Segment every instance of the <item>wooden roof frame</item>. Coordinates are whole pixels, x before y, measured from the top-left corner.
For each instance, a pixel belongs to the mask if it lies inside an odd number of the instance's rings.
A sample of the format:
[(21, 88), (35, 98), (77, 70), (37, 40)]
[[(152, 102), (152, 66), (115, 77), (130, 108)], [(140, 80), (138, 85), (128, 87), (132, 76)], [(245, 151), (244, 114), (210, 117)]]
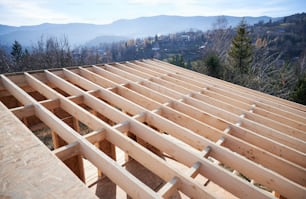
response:
[[(305, 198), (306, 172), (306, 107), (302, 105), (255, 91), (191, 71), (155, 59), (145, 60), (48, 70), (1, 75), (0, 95), (13, 95), (23, 106), (9, 109), (20, 119), (35, 115), (69, 144), (58, 148), (54, 152), (61, 160), (67, 159), (79, 153), (91, 162), (107, 176), (134, 198), (156, 198), (169, 197), (174, 190), (179, 190), (188, 196), (194, 198), (215, 198), (204, 187), (193, 179), (197, 174), (201, 174), (224, 189), (241, 198), (269, 198), (273, 196), (221, 167), (220, 163), (230, 167), (236, 171), (288, 198)], [(157, 193), (151, 189), (122, 167), (113, 159), (93, 144), (104, 140), (124, 150), (127, 154), (167, 182)], [(128, 136), (129, 132), (190, 168), (185, 173), (181, 173), (144, 146)], [(92, 129), (91, 133), (83, 136), (56, 116), (51, 110), (59, 107)], [(84, 104), (115, 123), (111, 125), (79, 105)], [(37, 91), (48, 100), (38, 101), (29, 94), (27, 90)], [(69, 94), (68, 98), (54, 89), (55, 86)]]

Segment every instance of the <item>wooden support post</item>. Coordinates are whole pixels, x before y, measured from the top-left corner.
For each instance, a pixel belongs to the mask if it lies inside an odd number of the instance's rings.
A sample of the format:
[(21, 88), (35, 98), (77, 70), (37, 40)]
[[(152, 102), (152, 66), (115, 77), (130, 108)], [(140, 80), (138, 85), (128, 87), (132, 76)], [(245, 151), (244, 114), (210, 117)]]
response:
[[(105, 140), (98, 142), (97, 147), (111, 158), (116, 161), (116, 154), (115, 145), (114, 145), (110, 142), (106, 140)], [(98, 177), (101, 178), (103, 177), (103, 171), (98, 169)]]
[[(128, 131), (124, 133), (126, 136), (135, 141), (137, 140), (137, 137), (133, 134), (130, 132)], [(131, 161), (133, 159), (130, 155), (129, 157), (129, 154), (125, 152), (125, 162)]]
[(56, 132), (52, 130), (51, 132), (53, 145), (54, 149), (56, 149), (67, 144)]
[(80, 128), (78, 120), (74, 117), (73, 118), (73, 126), (76, 131), (80, 133)]
[[(71, 157), (68, 159), (66, 159), (63, 161), (68, 168), (82, 181), (85, 183), (85, 177), (83, 161), (81, 154), (76, 154), (76, 155)], [(54, 149), (57, 149), (63, 146), (67, 145), (67, 141), (66, 143), (56, 132), (52, 130), (51, 132)], [(72, 124), (70, 124), (71, 127), (75, 127), (73, 122)]]
[[(116, 154), (115, 145), (114, 145), (108, 141), (107, 140), (103, 140), (94, 144), (98, 148), (111, 158), (116, 161)], [(98, 170), (98, 176), (100, 180), (103, 176), (103, 171), (99, 169)], [(91, 113), (96, 116), (98, 115), (97, 111), (93, 110), (92, 109)]]
[(76, 176), (78, 176), (79, 179), (85, 183), (85, 178), (84, 169), (83, 160), (81, 155), (77, 155), (73, 157), (64, 161), (63, 162), (69, 167), (71, 171), (73, 171)]
[[(66, 165), (66, 166), (70, 168), (70, 170), (74, 172), (79, 178), (81, 180), (84, 182), (85, 182), (84, 168), (83, 163), (82, 157), (80, 154), (76, 154), (75, 156), (70, 157), (70, 158), (63, 161)], [(51, 131), (54, 148), (55, 149), (57, 149), (63, 146), (67, 145), (67, 144), (55, 131)]]
[[(52, 140), (53, 144), (53, 148), (56, 149), (61, 147), (65, 145), (67, 145), (67, 144), (55, 131), (51, 130)], [(54, 109), (52, 109), (51, 112), (54, 113)]]

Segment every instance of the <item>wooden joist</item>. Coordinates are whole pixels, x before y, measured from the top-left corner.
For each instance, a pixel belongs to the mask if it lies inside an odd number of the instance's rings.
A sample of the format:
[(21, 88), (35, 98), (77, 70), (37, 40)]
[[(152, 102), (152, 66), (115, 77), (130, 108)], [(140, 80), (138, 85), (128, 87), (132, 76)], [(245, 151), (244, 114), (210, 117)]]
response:
[[(263, 190), (251, 183), (226, 170), (222, 165), (231, 169), (283, 196), (290, 198), (302, 198), (306, 193), (306, 155), (306, 110), (305, 106), (274, 97), (200, 74), (154, 59), (81, 67), (70, 69), (58, 69), (53, 71), (29, 72), (11, 76), (1, 75), (1, 85), (4, 89), (3, 96), (13, 95), (23, 106), (12, 108), (10, 111), (27, 124), (27, 117), (36, 116), (53, 131), (53, 142), (65, 141), (56, 145), (54, 152), (61, 160), (66, 161), (72, 158), (77, 162), (82, 155), (95, 165), (102, 172), (134, 198), (169, 198), (175, 191), (179, 191), (192, 198), (215, 197), (214, 193), (210, 193), (203, 185), (212, 182), (238, 197), (245, 198), (265, 198), (272, 197), (272, 193)], [(113, 153), (115, 145), (166, 182), (159, 191), (155, 192), (118, 164)], [(149, 144), (167, 157), (186, 167), (186, 172), (181, 172), (164, 159), (146, 148)], [(94, 131), (84, 136), (79, 134), (78, 120)], [(52, 111), (59, 108), (67, 113), (71, 122), (67, 125), (63, 116), (59, 117)], [(41, 94), (45, 100), (39, 102), (29, 95), (29, 91)], [(199, 174), (208, 180), (200, 184), (194, 179)], [(82, 162), (78, 161), (78, 168), (74, 168), (82, 178)], [(131, 134), (137, 136), (135, 140), (127, 136)]]

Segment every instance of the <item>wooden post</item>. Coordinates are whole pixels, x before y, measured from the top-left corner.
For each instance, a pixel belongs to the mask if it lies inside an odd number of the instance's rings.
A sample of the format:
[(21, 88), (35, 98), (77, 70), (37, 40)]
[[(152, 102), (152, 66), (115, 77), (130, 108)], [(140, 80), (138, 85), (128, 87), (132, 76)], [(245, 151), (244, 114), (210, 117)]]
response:
[(78, 155), (77, 155), (69, 159), (64, 161), (64, 162), (66, 165), (67, 166), (73, 171), (75, 175), (77, 175), (79, 179), (85, 183), (85, 180), (84, 169), (82, 156), (80, 154)]
[[(71, 171), (77, 175), (79, 179), (85, 182), (85, 179), (83, 162), (81, 154), (79, 154), (77, 155), (72, 157), (64, 161), (63, 161), (67, 167), (69, 167)], [(67, 143), (54, 131), (52, 131), (52, 137), (54, 148), (55, 149), (67, 145)]]
[[(98, 148), (114, 160), (116, 160), (116, 156), (115, 145), (114, 145), (110, 142), (106, 140), (104, 140), (102, 141), (97, 144)], [(103, 171), (99, 170), (98, 171), (98, 177), (101, 178), (103, 177)]]
[[(85, 178), (83, 162), (81, 154), (79, 154), (77, 155), (72, 157), (68, 159), (63, 161), (67, 167), (69, 167), (72, 172), (82, 181), (85, 182), (86, 179)], [(67, 143), (54, 131), (52, 131), (51, 134), (52, 134), (52, 138), (54, 149), (67, 145)], [(75, 121), (77, 119), (73, 118), (73, 123), (69, 125), (71, 126), (75, 129), (76, 124)], [(54, 110), (51, 111), (54, 112)], [(77, 126), (79, 126), (78, 124)], [(79, 133), (79, 130), (78, 131)]]
[(53, 144), (54, 149), (56, 149), (67, 144), (59, 135), (58, 137), (58, 134), (54, 131), (51, 132)]
[[(110, 142), (106, 140), (102, 140), (104, 141), (101, 141), (95, 144), (97, 148), (98, 148), (114, 160), (116, 160), (116, 156), (115, 145), (114, 145)], [(98, 170), (98, 176), (100, 180), (103, 176), (103, 171), (99, 169)], [(101, 117), (99, 116), (104, 117), (96, 112), (98, 111), (92, 110), (91, 110), (91, 113), (96, 116)], [(104, 119), (106, 119), (105, 116)]]
[(73, 118), (73, 126), (76, 131), (80, 133), (80, 128), (78, 120), (74, 117)]

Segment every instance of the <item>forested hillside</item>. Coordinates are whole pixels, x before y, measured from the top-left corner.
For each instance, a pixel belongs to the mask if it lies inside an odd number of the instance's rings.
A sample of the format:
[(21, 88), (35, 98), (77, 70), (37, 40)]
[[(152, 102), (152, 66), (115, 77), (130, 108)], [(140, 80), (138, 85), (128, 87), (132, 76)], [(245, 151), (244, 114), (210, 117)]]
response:
[[(178, 32), (191, 29), (206, 31), (210, 29), (212, 24), (219, 16), (178, 16), (158, 15), (160, 16), (142, 17), (131, 19), (124, 19), (115, 21), (110, 24), (99, 24), (101, 25), (86, 23), (79, 23), (57, 24), (46, 23), (38, 25), (28, 26), (22, 26), (18, 27), (14, 26), (0, 25), (0, 44), (9, 45), (15, 40), (19, 41), (22, 45), (27, 47), (39, 40), (42, 35), (49, 37), (61, 37), (65, 35), (69, 37), (69, 41), (72, 46), (91, 44), (94, 42), (103, 42), (110, 43), (131, 38), (142, 37), (158, 34), (166, 34)], [(265, 16), (259, 17), (244, 17), (249, 24), (254, 24), (261, 20), (266, 22), (270, 20), (274, 20), (278, 19)], [(236, 26), (243, 17), (227, 16), (222, 16), (227, 19), (229, 26)]]
[[(95, 45), (83, 46), (72, 48), (68, 42), (69, 38), (42, 38), (30, 48), (26, 49), (17, 41), (10, 46), (1, 46), (0, 53), (0, 73), (47, 68), (64, 67), (75, 65), (91, 64), (113, 62), (147, 58), (155, 58), (167, 61), (177, 65), (258, 90), (287, 99), (294, 100), (305, 105), (306, 75), (306, 13), (283, 17), (278, 21), (260, 22), (254, 25), (250, 26), (242, 22), (238, 28), (229, 26), (226, 18), (219, 17), (212, 25), (213, 29), (205, 32), (192, 30), (184, 32), (133, 39), (126, 41), (110, 43), (100, 43)], [(240, 49), (247, 61), (239, 64), (241, 69), (237, 71), (235, 59), (240, 56), (236, 48)], [(239, 37), (244, 38), (249, 45), (246, 51), (244, 44), (236, 45)]]

